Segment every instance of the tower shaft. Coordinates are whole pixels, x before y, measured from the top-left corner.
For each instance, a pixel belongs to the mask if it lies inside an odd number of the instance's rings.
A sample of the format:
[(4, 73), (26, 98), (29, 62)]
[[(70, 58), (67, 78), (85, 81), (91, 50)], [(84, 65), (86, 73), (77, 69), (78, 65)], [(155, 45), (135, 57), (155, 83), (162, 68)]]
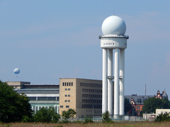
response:
[(119, 78), (120, 76), (119, 83), (119, 92), (120, 90), (119, 97), (119, 115), (122, 116), (124, 115), (124, 75), (125, 61), (125, 51), (126, 50), (122, 49), (120, 51), (120, 65), (119, 70), (120, 68), (119, 75), (120, 75)]
[(103, 67), (102, 82), (102, 114), (106, 112), (107, 110), (107, 49), (103, 49), (103, 65), (102, 63)]
[(113, 80), (112, 82), (113, 78), (112, 80), (113, 74), (113, 50), (111, 49), (107, 49), (108, 53), (108, 110), (111, 116), (113, 115)]
[[(102, 86), (102, 113), (105, 113), (106, 111), (110, 111), (109, 112), (112, 117), (114, 115), (115, 118), (117, 118), (124, 115), (124, 77), (125, 55), (125, 50), (127, 46), (127, 42), (128, 36), (124, 35), (103, 35), (98, 37), (101, 39), (101, 47), (103, 51), (103, 61)], [(114, 94), (114, 113), (113, 110), (113, 92)], [(113, 90), (113, 78), (114, 80), (114, 93)], [(113, 53), (113, 48), (114, 50), (114, 56)], [(113, 60), (113, 55), (114, 57), (114, 63)], [(113, 74), (113, 69), (114, 71), (114, 77)], [(113, 67), (113, 63), (114, 65), (114, 70)]]
[(114, 54), (114, 117), (117, 118), (119, 114), (119, 61), (120, 49), (116, 48)]

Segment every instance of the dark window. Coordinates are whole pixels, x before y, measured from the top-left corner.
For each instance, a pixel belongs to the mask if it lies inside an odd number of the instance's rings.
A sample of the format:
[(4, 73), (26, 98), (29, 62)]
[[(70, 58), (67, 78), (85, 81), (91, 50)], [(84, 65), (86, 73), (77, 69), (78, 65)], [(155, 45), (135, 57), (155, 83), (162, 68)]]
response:
[(61, 108), (63, 108), (62, 104), (60, 107)]
[(137, 106), (137, 109), (140, 109), (140, 106)]
[(56, 101), (56, 97), (38, 97), (38, 101)]
[(63, 85), (64, 87), (64, 83), (63, 81)]
[(67, 97), (67, 95), (64, 96)]
[(70, 100), (67, 101), (70, 102)]
[(68, 88), (68, 91), (70, 91), (70, 88)]
[(57, 97), (57, 101), (59, 101), (59, 97)]
[(67, 106), (66, 104), (66, 108), (69, 108), (68, 104)]
[(70, 97), (70, 95), (67, 96)]
[(36, 97), (28, 97), (30, 101), (36, 101)]
[(64, 101), (67, 102), (67, 100)]
[(56, 97), (47, 97), (47, 100), (50, 101), (56, 101)]
[(38, 97), (38, 101), (46, 101), (46, 97)]
[(137, 103), (141, 103), (141, 99), (137, 99)]
[(65, 91), (67, 91), (67, 88), (65, 88)]

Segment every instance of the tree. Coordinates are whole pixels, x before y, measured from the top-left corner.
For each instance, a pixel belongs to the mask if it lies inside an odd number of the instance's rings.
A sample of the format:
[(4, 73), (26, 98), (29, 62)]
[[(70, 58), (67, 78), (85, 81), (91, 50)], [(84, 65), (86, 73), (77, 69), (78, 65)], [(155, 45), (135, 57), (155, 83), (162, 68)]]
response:
[(110, 115), (108, 111), (106, 111), (102, 116), (102, 122), (107, 123), (107, 122), (111, 122), (113, 120), (110, 119)]
[(158, 109), (165, 109), (170, 108), (170, 103), (168, 99), (167, 98), (163, 99), (161, 99), (153, 97), (154, 98), (150, 98), (144, 101), (144, 105), (142, 111), (143, 109), (143, 113), (146, 113), (144, 112), (149, 113), (150, 113), (154, 112), (155, 114), (155, 110)]
[(170, 121), (170, 117), (168, 113), (163, 113), (165, 114), (162, 113), (156, 117), (155, 121), (157, 122), (166, 121)]
[(76, 113), (77, 112), (73, 109), (68, 109), (68, 111), (63, 111), (62, 113), (62, 117), (65, 119), (73, 118)]
[(92, 117), (86, 117), (84, 123), (84, 124), (87, 123), (93, 123), (93, 121)]
[(132, 114), (133, 106), (130, 104), (128, 99), (126, 97), (124, 100), (124, 110), (125, 114), (130, 115)]
[(7, 85), (8, 84), (1, 81), (0, 82), (0, 121), (3, 122), (12, 122), (21, 121), (24, 116), (26, 116), (30, 118), (32, 117), (32, 113), (31, 106), (29, 103), (29, 99), (23, 94), (19, 95), (16, 91), (14, 91), (12, 87)]
[(56, 113), (55, 112), (55, 111), (53, 107), (49, 107), (49, 109), (47, 109), (43, 107), (44, 108), (42, 108), (38, 111), (37, 112), (34, 116), (34, 121), (37, 122), (48, 122), (46, 123), (50, 122), (57, 123), (59, 121), (60, 115)]

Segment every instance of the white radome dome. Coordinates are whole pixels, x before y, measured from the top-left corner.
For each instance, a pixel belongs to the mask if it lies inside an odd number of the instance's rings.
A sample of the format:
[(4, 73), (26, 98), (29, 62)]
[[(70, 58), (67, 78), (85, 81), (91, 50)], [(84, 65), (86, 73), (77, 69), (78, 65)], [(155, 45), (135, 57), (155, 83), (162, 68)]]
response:
[(102, 31), (104, 35), (107, 34), (113, 34), (120, 35), (124, 35), (126, 31), (126, 25), (124, 21), (124, 20), (117, 16), (113, 15), (114, 16), (110, 16), (103, 21), (102, 27)]

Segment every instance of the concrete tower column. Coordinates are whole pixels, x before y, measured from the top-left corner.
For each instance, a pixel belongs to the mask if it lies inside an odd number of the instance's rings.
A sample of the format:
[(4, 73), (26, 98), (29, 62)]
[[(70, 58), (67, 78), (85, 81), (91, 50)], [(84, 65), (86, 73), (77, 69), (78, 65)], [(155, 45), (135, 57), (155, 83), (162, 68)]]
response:
[(103, 67), (102, 82), (102, 114), (106, 112), (107, 110), (107, 86), (108, 88), (107, 83), (107, 49), (102, 49), (103, 51)]
[(120, 49), (116, 48), (114, 54), (114, 118), (117, 118), (119, 115), (119, 61)]
[(113, 97), (112, 99), (113, 95), (113, 83), (112, 79), (113, 75), (113, 49), (108, 49), (108, 110), (110, 114), (111, 117), (113, 114), (113, 104), (112, 106), (113, 102)]
[[(113, 81), (112, 81), (114, 78), (114, 118), (117, 118), (124, 115), (124, 63), (125, 50), (127, 47), (127, 39), (129, 39), (129, 36), (125, 35), (126, 29), (126, 25), (124, 21), (124, 20), (117, 16), (113, 15), (108, 17), (103, 21), (102, 26), (102, 31), (103, 35), (99, 36), (99, 39), (101, 39), (100, 45), (103, 51), (103, 64), (102, 83), (103, 83), (102, 90), (103, 90), (102, 95), (102, 113), (104, 113), (109, 110), (110, 115), (113, 115)], [(114, 57), (114, 70), (113, 67), (113, 55)], [(114, 50), (114, 56), (113, 53), (113, 48)], [(113, 69), (114, 71), (114, 77), (113, 74)]]
[(119, 93), (120, 91), (119, 96), (119, 115), (122, 116), (124, 115), (124, 70), (125, 66), (124, 68), (125, 64), (125, 51), (126, 50), (122, 49), (120, 51), (120, 69), (119, 67), (120, 71), (119, 69), (120, 80), (119, 83), (120, 89)]

